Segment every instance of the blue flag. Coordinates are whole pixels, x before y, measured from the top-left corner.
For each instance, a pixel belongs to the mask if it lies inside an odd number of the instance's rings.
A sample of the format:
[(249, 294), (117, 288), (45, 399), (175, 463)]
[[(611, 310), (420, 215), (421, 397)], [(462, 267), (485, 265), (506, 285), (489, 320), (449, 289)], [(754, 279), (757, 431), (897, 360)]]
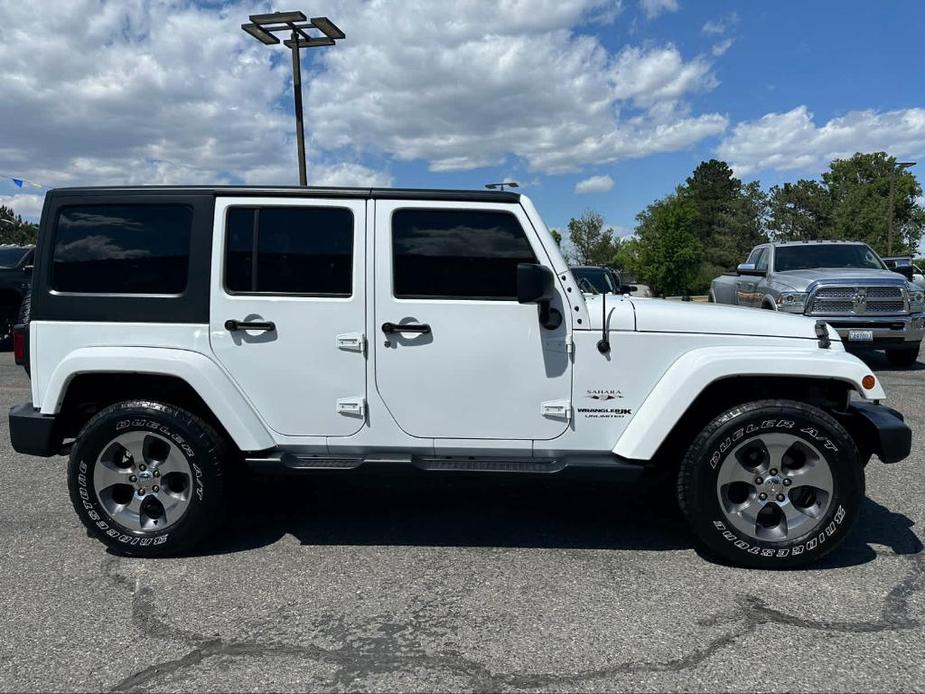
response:
[(13, 178), (11, 179), (14, 183), (14, 184), (20, 188), (23, 188), (24, 180), (22, 179)]

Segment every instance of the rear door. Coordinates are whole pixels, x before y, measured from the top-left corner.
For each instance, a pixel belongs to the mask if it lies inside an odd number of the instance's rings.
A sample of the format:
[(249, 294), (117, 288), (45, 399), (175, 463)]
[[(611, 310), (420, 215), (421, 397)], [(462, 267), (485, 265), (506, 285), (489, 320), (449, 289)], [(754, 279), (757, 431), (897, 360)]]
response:
[(567, 429), (571, 387), (571, 360), (566, 348), (572, 320), (557, 279), (555, 307), (566, 315), (560, 326), (551, 330), (539, 325), (537, 305), (520, 305), (516, 299), (516, 269), (519, 262), (550, 264), (529, 220), (519, 207), (494, 203), (411, 203), (377, 199), (375, 218), (375, 314), (376, 386), (392, 416), (404, 431), (414, 436), (441, 439), (551, 439)]
[(220, 198), (216, 201), (210, 318), (210, 338), (213, 351), (273, 431), (287, 435), (316, 436), (347, 436), (359, 430), (365, 421), (366, 371), (364, 326), (366, 313), (365, 262), (365, 200), (341, 199)]

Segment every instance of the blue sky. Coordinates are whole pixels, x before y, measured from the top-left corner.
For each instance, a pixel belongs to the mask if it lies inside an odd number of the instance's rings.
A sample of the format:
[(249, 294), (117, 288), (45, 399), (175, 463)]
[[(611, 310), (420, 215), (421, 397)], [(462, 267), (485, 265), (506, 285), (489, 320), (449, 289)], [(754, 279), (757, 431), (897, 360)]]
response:
[[(452, 4), (417, 0), (320, 0), (305, 11), (332, 17), (348, 35), (340, 45), (306, 55), (307, 127), (310, 136), (310, 183), (468, 188), (509, 177), (519, 181), (552, 227), (560, 227), (587, 208), (595, 208), (623, 234), (631, 231), (637, 211), (681, 183), (701, 159), (725, 157), (746, 180), (759, 179), (764, 186), (819, 174), (830, 157), (883, 148), (902, 158), (925, 162), (924, 64), (919, 46), (925, 25), (925, 2), (837, 1), (771, 3), (691, 0), (461, 0)], [(264, 48), (237, 28), (249, 13), (290, 8), (257, 2), (50, 0), (46, 3), (62, 29), (62, 46), (40, 50), (30, 30), (30, 12), (15, 0), (0, 0), (0, 65), (6, 86), (0, 109), (0, 172), (48, 185), (132, 183), (294, 183), (296, 179), (287, 51)], [(40, 209), (42, 189), (21, 189), (0, 181), (0, 201), (33, 219)]]

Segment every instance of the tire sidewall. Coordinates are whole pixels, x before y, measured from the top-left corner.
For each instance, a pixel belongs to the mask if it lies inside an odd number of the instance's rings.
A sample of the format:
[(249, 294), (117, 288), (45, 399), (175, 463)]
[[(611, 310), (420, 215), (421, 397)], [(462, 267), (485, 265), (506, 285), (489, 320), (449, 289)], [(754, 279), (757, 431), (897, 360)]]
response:
[[(812, 562), (828, 553), (846, 536), (858, 515), (864, 492), (863, 471), (854, 442), (836, 421), (824, 413), (807, 407), (746, 407), (730, 411), (719, 418), (719, 425), (693, 453), (690, 498), (692, 508), (687, 514), (696, 534), (715, 552), (735, 563), (770, 568), (792, 566)], [(717, 494), (717, 480), (724, 460), (735, 447), (762, 435), (773, 433), (786, 433), (802, 439), (817, 449), (829, 465), (833, 481), (833, 492), (823, 520), (802, 535), (783, 542), (770, 542), (751, 537), (741, 532), (728, 521)]]
[[(198, 539), (215, 515), (223, 494), (223, 479), (206, 432), (187, 415), (169, 406), (152, 403), (125, 403), (103, 411), (89, 422), (74, 445), (69, 462), (69, 485), (72, 502), (78, 514), (90, 532), (113, 549), (126, 554), (171, 554), (183, 551)], [(174, 443), (186, 458), (191, 470), (191, 491), (189, 505), (181, 518), (163, 530), (153, 531), (138, 531), (126, 528), (113, 519), (99, 501), (93, 483), (93, 476), (99, 455), (119, 435), (134, 431), (144, 431), (159, 435)]]

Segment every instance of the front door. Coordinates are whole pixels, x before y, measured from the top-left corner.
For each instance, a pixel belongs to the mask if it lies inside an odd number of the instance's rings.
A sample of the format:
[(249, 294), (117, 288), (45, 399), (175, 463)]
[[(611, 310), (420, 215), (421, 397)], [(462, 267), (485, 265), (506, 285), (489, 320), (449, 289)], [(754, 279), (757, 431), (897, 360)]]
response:
[(496, 203), (429, 203), (410, 207), (408, 202), (377, 200), (375, 216), (376, 287), (375, 312), (376, 387), (390, 413), (401, 428), (412, 436), (442, 439), (551, 439), (563, 433), (568, 425), (568, 402), (571, 391), (571, 360), (566, 347), (572, 323), (567, 304), (563, 307), (560, 285), (554, 305), (566, 316), (556, 329), (546, 329), (539, 323), (537, 305), (520, 305), (516, 299), (516, 270), (518, 263), (549, 263), (528, 219), (520, 208)]
[(303, 436), (347, 436), (359, 430), (365, 421), (366, 371), (364, 332), (366, 309), (365, 272), (365, 200), (336, 199), (220, 198), (216, 201), (213, 252), (210, 340), (213, 351), (271, 429), (281, 434)]

